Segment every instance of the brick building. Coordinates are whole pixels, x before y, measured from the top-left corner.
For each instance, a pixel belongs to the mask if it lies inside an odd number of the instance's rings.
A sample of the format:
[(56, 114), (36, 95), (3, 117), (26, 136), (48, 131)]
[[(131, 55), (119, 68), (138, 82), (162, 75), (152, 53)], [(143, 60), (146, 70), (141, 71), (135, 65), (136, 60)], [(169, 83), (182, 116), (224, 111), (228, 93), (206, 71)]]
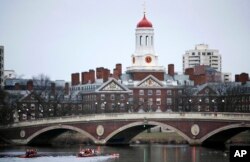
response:
[(240, 83), (244, 84), (248, 81), (250, 81), (249, 74), (247, 73), (242, 73), (240, 74), (236, 74), (235, 77), (235, 82), (242, 82)]
[[(66, 82), (64, 92), (69, 90), (71, 92), (63, 94), (53, 90), (53, 85), (51, 85), (51, 91), (45, 95), (38, 96), (32, 93), (32, 84), (26, 85), (31, 88), (31, 93), (19, 100), (19, 108), (17, 111), (19, 120), (33, 120), (39, 118), (58, 116), (79, 115), (93, 113), (138, 112), (138, 113), (147, 112), (169, 112), (204, 111), (208, 112), (227, 111), (231, 111), (250, 112), (250, 91), (249, 87), (239, 87), (235, 85), (230, 86), (221, 84), (219, 72), (209, 67), (204, 65), (186, 69), (185, 75), (176, 73), (174, 68), (174, 64), (169, 64), (167, 69), (163, 66), (158, 65), (158, 56), (154, 49), (154, 29), (152, 23), (148, 20), (144, 14), (143, 18), (137, 25), (135, 31), (135, 40), (136, 44), (135, 51), (131, 57), (131, 66), (127, 67), (124, 73), (122, 73), (122, 64), (116, 64), (112, 71), (103, 67), (99, 67), (87, 71), (71, 73), (71, 85)], [(246, 89), (245, 93), (234, 93), (241, 92), (241, 88)], [(209, 85), (211, 81), (215, 85)], [(220, 69), (220, 65), (216, 66)], [(206, 55), (210, 55), (208, 52)]]
[(207, 83), (215, 82), (217, 83), (221, 83), (222, 81), (221, 72), (219, 72), (209, 66), (203, 65), (197, 65), (192, 68), (188, 68), (185, 70), (185, 74), (190, 76), (189, 77), (189, 78), (194, 81), (194, 85), (199, 85)]

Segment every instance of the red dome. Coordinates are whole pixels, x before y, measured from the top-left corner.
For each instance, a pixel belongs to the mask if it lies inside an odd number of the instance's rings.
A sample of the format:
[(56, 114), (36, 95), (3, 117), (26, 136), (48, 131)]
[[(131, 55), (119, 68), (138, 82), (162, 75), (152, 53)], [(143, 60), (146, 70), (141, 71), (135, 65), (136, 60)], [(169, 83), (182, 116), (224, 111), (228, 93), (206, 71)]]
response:
[(148, 27), (152, 27), (153, 26), (151, 22), (147, 20), (147, 19), (144, 13), (144, 16), (142, 20), (137, 24), (137, 28)]

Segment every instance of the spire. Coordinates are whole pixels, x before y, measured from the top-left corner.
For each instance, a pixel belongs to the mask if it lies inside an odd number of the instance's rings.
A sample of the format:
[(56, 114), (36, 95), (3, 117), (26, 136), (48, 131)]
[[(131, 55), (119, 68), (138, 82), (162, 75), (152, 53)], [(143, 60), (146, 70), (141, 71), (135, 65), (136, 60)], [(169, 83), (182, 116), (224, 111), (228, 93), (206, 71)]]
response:
[(143, 7), (143, 11), (145, 17), (146, 11), (146, 1), (144, 1), (143, 5), (142, 3)]
[(142, 3), (143, 9), (143, 17), (141, 21), (137, 24), (137, 28), (146, 27), (152, 28), (153, 27), (152, 23), (148, 20), (147, 21), (146, 14), (146, 1), (144, 1), (143, 5)]

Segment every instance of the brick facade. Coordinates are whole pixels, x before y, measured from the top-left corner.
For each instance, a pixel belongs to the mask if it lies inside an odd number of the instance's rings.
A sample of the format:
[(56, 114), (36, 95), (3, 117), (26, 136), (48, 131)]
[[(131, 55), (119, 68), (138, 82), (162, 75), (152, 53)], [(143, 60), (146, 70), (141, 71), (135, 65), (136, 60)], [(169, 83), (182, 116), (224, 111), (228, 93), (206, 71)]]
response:
[(157, 78), (158, 80), (163, 81), (164, 79), (164, 72), (135, 72), (131, 73), (131, 76), (133, 80), (142, 80), (148, 76), (151, 75)]

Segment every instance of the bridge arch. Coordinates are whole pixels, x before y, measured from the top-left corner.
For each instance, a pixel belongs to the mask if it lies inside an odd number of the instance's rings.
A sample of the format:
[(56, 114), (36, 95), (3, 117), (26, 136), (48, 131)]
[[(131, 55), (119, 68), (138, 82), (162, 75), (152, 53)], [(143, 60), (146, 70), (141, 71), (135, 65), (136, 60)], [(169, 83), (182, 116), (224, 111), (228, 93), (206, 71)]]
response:
[(146, 122), (148, 123), (142, 122), (134, 122), (123, 126), (114, 131), (107, 136), (104, 140), (108, 145), (109, 143), (109, 139), (110, 141), (113, 137), (122, 132), (127, 132), (125, 131), (133, 127), (137, 127), (137, 128), (141, 126), (145, 126), (143, 130), (142, 128), (141, 131), (138, 131), (132, 132), (131, 137), (133, 137), (127, 140), (127, 142), (131, 140), (132, 138), (138, 134), (144, 130), (145, 130), (154, 126), (159, 126), (163, 128), (164, 129), (169, 129), (174, 131), (182, 137), (187, 141), (190, 142), (191, 140), (188, 136), (178, 129), (167, 124), (159, 122), (151, 121)]
[(203, 145), (212, 145), (216, 144), (219, 145), (224, 146), (224, 143), (229, 139), (241, 132), (248, 130), (250, 130), (250, 124), (238, 123), (240, 124), (233, 124), (218, 128), (204, 136), (200, 139), (200, 143)]
[(52, 125), (54, 126), (49, 126), (42, 129), (36, 132), (27, 138), (26, 143), (28, 144), (35, 138), (44, 133), (52, 130), (63, 129), (68, 130), (72, 130), (80, 133), (91, 139), (94, 142), (96, 142), (96, 138), (92, 136), (92, 135), (85, 131), (79, 128), (68, 125)]

